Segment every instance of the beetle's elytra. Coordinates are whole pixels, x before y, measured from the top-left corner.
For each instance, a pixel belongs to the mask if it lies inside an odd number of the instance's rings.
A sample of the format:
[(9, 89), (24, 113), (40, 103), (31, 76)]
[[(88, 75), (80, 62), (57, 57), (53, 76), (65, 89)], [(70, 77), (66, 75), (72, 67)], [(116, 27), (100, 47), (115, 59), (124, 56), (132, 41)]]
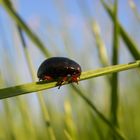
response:
[(60, 86), (57, 88), (60, 88), (62, 84), (66, 81), (71, 82), (76, 82), (78, 85), (78, 78), (80, 77), (81, 73), (81, 66), (73, 60), (70, 59), (65, 57), (53, 57), (46, 59), (40, 66), (38, 70), (37, 75), (39, 79), (39, 81), (41, 80), (45, 80), (49, 81), (53, 80), (57, 81), (57, 85)]

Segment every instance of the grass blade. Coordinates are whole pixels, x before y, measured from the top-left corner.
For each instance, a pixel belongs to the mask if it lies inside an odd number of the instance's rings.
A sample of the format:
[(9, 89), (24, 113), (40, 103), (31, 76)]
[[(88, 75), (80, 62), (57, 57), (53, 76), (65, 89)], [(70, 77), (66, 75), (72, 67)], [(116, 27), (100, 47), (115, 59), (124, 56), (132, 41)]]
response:
[(77, 90), (77, 94), (92, 108), (92, 110), (94, 110), (100, 119), (103, 120), (104, 124), (105, 122), (107, 126), (110, 126), (108, 127), (112, 129), (111, 130), (119, 139), (124, 140), (125, 140), (125, 138), (121, 133), (116, 127), (112, 125), (112, 123), (105, 118), (104, 115), (101, 114), (94, 105), (83, 93), (80, 89), (73, 85), (72, 84), (73, 90), (74, 88), (76, 92)]
[[(117, 117), (118, 111), (118, 104), (119, 100), (118, 93), (118, 73), (114, 73), (111, 78), (111, 96), (110, 100), (111, 104), (110, 108), (111, 118), (112, 125), (115, 127), (118, 127), (119, 123), (118, 125), (118, 115)], [(118, 55), (119, 39), (119, 30), (117, 14), (118, 14), (118, 0), (115, 0), (114, 5), (114, 33), (113, 42), (112, 63), (114, 65), (118, 64)], [(114, 135), (112, 135), (112, 138), (115, 140), (118, 138)]]
[[(47, 107), (45, 103), (45, 101), (42, 94), (37, 94), (38, 99), (40, 104), (40, 107), (42, 111), (42, 114), (43, 120), (45, 124), (46, 132), (48, 132), (49, 139), (54, 140), (56, 139), (54, 134), (53, 127), (52, 129), (50, 118)], [(26, 59), (29, 69), (33, 82), (35, 79), (35, 74), (33, 70), (33, 66), (29, 55), (26, 43), (23, 36), (21, 28), (18, 26), (17, 27), (19, 34), (23, 47), (23, 48), (25, 55)], [(38, 92), (39, 93), (42, 91)]]
[[(20, 85), (6, 88), (0, 89), (0, 99), (9, 98), (7, 97), (12, 97), (25, 94), (29, 93), (43, 90), (51, 88), (56, 87), (56, 83), (58, 82), (46, 82), (42, 81), (40, 82), (36, 82)], [(103, 68), (98, 69), (96, 70), (92, 70), (84, 72), (82, 72), (79, 82), (81, 80), (91, 79), (90, 78), (101, 76), (108, 74), (112, 74), (112, 73), (126, 70), (135, 68), (140, 66), (140, 60), (136, 60), (138, 61), (127, 64), (123, 64), (111, 66)], [(67, 84), (66, 82), (65, 84)]]
[(108, 66), (109, 64), (107, 53), (105, 45), (101, 37), (100, 32), (100, 28), (98, 24), (97, 25), (96, 21), (94, 21), (92, 26), (92, 30), (95, 37), (96, 44), (98, 48), (99, 59), (100, 59), (102, 65), (104, 66)]
[(16, 137), (14, 125), (12, 118), (12, 113), (10, 111), (8, 100), (4, 100), (3, 105), (4, 103), (5, 114), (7, 119), (6, 124), (8, 127), (7, 126), (8, 132), (8, 133), (7, 137), (11, 140), (16, 140), (17, 137)]
[[(137, 46), (133, 40), (124, 29), (120, 23), (118, 22), (119, 27), (120, 31), (120, 34), (124, 41), (126, 45), (126, 46), (132, 55), (135, 60), (136, 60), (140, 59), (140, 53)], [(103, 1), (105, 0), (100, 0), (106, 11), (107, 11), (111, 18), (114, 23), (113, 16), (113, 12), (111, 8)]]
[[(118, 96), (118, 73), (115, 73), (112, 75), (111, 82), (112, 80), (111, 85), (111, 107), (110, 105), (111, 111), (110, 109), (111, 113), (111, 117), (112, 123), (114, 126), (118, 126), (117, 109), (118, 111), (118, 99), (119, 101)], [(117, 13), (118, 7), (117, 0), (116, 0), (114, 6), (114, 31), (113, 46), (112, 60), (112, 64), (115, 65), (118, 63), (118, 48), (119, 44), (118, 44), (119, 42), (118, 37), (119, 31), (117, 19)]]
[(24, 127), (23, 125), (26, 135), (25, 134), (26, 138), (27, 139), (31, 139), (38, 140), (37, 130), (34, 125), (32, 118), (31, 119), (30, 114), (28, 110), (28, 105), (26, 101), (24, 100), (22, 100), (24, 99), (19, 97), (17, 98), (16, 99), (17, 105), (19, 106), (20, 112), (23, 118), (23, 123)]
[(12, 6), (9, 0), (2, 0), (2, 4), (1, 2), (2, 5), (10, 16), (11, 16), (17, 25), (26, 33), (29, 37), (36, 45), (42, 52), (44, 55), (48, 57), (51, 56), (50, 54), (45, 47), (38, 37), (35, 35), (25, 23), (22, 19), (16, 12)]
[(77, 140), (78, 139), (77, 136), (77, 129), (74, 122), (73, 118), (72, 109), (72, 108), (70, 103), (67, 99), (64, 103), (65, 118), (65, 120), (66, 130), (69, 135), (72, 139), (73, 140)]
[(130, 6), (130, 7), (133, 11), (134, 14), (139, 22), (140, 22), (140, 17), (137, 6), (136, 5), (134, 1), (132, 0), (128, 0), (128, 2)]

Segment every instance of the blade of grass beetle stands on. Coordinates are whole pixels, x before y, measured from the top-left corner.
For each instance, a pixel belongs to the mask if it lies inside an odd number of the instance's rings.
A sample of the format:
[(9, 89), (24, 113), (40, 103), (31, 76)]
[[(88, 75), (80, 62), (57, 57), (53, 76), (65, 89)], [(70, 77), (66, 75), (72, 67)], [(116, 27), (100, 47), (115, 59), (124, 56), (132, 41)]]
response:
[(140, 60), (136, 60), (138, 61), (127, 63), (129, 64), (123, 64), (110, 66), (102, 68), (96, 70), (92, 70), (84, 72), (83, 71), (80, 77), (80, 80), (83, 80), (88, 79), (94, 77), (96, 77), (104, 75), (109, 74), (116, 72), (123, 71), (130, 69), (135, 68), (140, 66)]
[[(30, 83), (16, 86), (0, 89), (0, 99), (2, 99), (16, 96), (25, 94), (29, 93), (43, 90), (51, 88), (56, 87), (56, 83), (58, 82), (52, 82), (48, 83), (44, 82), (32, 82), (34, 83)], [(83, 71), (80, 77), (79, 81), (84, 80), (95, 77), (102, 76), (108, 74), (114, 73), (115, 72), (124, 71), (126, 70), (135, 68), (140, 66), (140, 60), (135, 61), (137, 62), (132, 62), (132, 63), (116, 65), (103, 68), (98, 69), (96, 70), (92, 70), (84, 72)], [(68, 82), (64, 83), (64, 84), (68, 84), (66, 83)]]

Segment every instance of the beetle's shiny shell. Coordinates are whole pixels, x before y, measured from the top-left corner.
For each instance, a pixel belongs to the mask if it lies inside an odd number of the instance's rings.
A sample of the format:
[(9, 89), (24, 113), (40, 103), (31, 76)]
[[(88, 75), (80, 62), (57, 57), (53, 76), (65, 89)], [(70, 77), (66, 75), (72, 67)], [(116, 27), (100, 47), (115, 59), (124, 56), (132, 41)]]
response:
[(46, 59), (40, 66), (38, 70), (37, 75), (40, 80), (45, 80), (45, 77), (48, 76), (55, 80), (56, 79), (57, 79), (61, 77), (72, 76), (70, 77), (74, 76), (79, 77), (81, 73), (81, 66), (79, 64), (72, 60), (68, 58), (62, 57), (52, 57), (47, 59)]

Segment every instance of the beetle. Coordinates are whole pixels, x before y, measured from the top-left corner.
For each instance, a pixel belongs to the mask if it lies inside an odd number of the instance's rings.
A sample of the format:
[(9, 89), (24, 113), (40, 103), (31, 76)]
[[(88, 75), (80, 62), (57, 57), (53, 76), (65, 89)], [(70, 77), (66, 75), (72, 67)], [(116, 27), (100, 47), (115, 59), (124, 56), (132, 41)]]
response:
[(62, 84), (66, 81), (69, 83), (76, 82), (78, 85), (78, 78), (80, 78), (81, 73), (82, 69), (81, 71), (81, 66), (76, 62), (75, 61), (65, 57), (51, 57), (49, 58), (42, 62), (42, 63), (39, 68), (37, 72), (37, 76), (39, 79), (39, 81), (45, 81), (43, 80), (50, 81), (57, 81), (58, 90), (60, 88)]

